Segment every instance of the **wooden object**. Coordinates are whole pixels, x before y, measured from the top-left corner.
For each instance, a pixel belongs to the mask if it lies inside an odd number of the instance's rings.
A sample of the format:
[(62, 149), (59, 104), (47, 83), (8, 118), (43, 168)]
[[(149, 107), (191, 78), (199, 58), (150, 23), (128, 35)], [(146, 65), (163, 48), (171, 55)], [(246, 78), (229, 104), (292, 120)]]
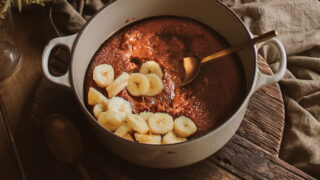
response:
[[(123, 160), (114, 155), (100, 143), (89, 128), (72, 92), (51, 83), (42, 77), (41, 66), (41, 55), (45, 42), (40, 38), (38, 30), (41, 26), (42, 19), (38, 16), (39, 11), (25, 12), (17, 16), (17, 24), (19, 44), (23, 52), (23, 59), (19, 70), (8, 80), (0, 84), (0, 94), (3, 100), (7, 114), (28, 179), (36, 180), (51, 179), (83, 179), (77, 169), (72, 165), (59, 162), (51, 155), (44, 141), (43, 132), (43, 121), (50, 113), (61, 113), (71, 120), (79, 128), (84, 140), (84, 154), (81, 160), (92, 179), (194, 179), (314, 179), (307, 174), (281, 160), (278, 156), (284, 127), (284, 110), (282, 98), (278, 84), (273, 84), (258, 91), (252, 96), (244, 119), (236, 134), (221, 150), (201, 162), (182, 168), (162, 170), (146, 168), (134, 165)], [(1, 179), (21, 179), (16, 161), (2, 123), (0, 120), (0, 169)], [(259, 68), (266, 73), (272, 73), (265, 61), (259, 56)], [(51, 64), (53, 69), (65, 70), (65, 61), (56, 61)]]

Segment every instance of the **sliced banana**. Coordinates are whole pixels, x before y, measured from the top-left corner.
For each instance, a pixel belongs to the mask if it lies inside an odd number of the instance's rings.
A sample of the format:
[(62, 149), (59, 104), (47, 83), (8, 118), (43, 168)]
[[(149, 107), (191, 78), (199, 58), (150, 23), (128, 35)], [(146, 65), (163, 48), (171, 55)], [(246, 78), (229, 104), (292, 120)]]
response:
[(102, 103), (106, 104), (108, 102), (108, 98), (104, 96), (104, 95), (94, 88), (92, 87), (89, 88), (88, 97), (88, 103), (89, 105), (93, 105), (97, 104)]
[(152, 117), (154, 113), (152, 112), (142, 111), (144, 112), (139, 113), (139, 116), (146, 120), (147, 121)]
[(148, 78), (150, 84), (149, 85), (149, 89), (146, 93), (147, 96), (154, 96), (158, 94), (163, 90), (164, 86), (162, 81), (161, 78), (160, 78), (155, 74), (149, 74), (145, 76)]
[(127, 134), (123, 136), (123, 138), (129, 140), (130, 141), (134, 141), (133, 137), (129, 134)]
[(121, 112), (128, 113), (132, 113), (132, 108), (130, 102), (129, 102), (124, 99), (120, 97), (114, 97), (110, 99), (107, 105), (107, 107), (108, 111)]
[(128, 85), (129, 74), (127, 72), (123, 72), (120, 76), (115, 79), (106, 89), (108, 93), (108, 97), (111, 98), (116, 95)]
[(117, 130), (123, 122), (125, 117), (126, 117), (125, 113), (117, 112), (108, 111), (106, 112), (101, 112), (98, 117), (98, 123), (108, 130), (113, 131)]
[(95, 105), (94, 104), (93, 111), (94, 115), (97, 119), (99, 115), (102, 111), (103, 112), (107, 110), (107, 108), (106, 104), (102, 103), (100, 103)]
[(165, 136), (163, 136), (162, 140), (162, 144), (171, 144), (183, 142), (187, 141), (187, 138), (179, 137), (178, 137), (174, 131), (172, 131), (168, 132)]
[(197, 128), (193, 121), (187, 117), (183, 116), (181, 116), (174, 120), (174, 130), (176, 134), (182, 137), (188, 137), (195, 133), (197, 130)]
[(144, 74), (140, 73), (131, 73), (129, 77), (127, 88), (131, 95), (132, 94), (134, 96), (138, 96), (145, 95), (146, 93), (149, 89), (149, 81), (147, 77)]
[(153, 61), (148, 61), (144, 63), (143, 63), (140, 69), (140, 73), (147, 74), (151, 74), (151, 73), (155, 74), (160, 78), (162, 78), (163, 74), (159, 64), (157, 62)]
[(141, 134), (145, 134), (149, 131), (149, 127), (147, 123), (143, 118), (136, 114), (127, 114), (126, 121), (128, 124), (128, 125), (132, 127), (132, 129), (133, 129)]
[(152, 133), (159, 134), (165, 134), (173, 129), (173, 120), (172, 116), (166, 113), (155, 113), (148, 121), (149, 126)]
[(141, 143), (150, 144), (161, 144), (161, 135), (151, 135), (143, 134), (135, 133), (134, 135), (136, 140)]
[(112, 83), (114, 79), (114, 70), (112, 66), (107, 64), (102, 64), (95, 67), (93, 71), (93, 79), (96, 83), (98, 86), (103, 88), (106, 87)]
[(132, 128), (126, 123), (122, 123), (124, 124), (121, 124), (119, 128), (116, 130), (114, 134), (120, 136), (120, 137), (124, 137), (125, 135), (131, 131), (132, 131)]

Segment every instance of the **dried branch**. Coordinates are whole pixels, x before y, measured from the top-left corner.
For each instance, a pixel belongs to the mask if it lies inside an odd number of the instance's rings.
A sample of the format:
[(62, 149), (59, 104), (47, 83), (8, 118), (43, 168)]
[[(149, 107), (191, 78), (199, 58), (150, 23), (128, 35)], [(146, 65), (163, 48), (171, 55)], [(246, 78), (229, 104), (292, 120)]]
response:
[(0, 18), (4, 18), (4, 15), (5, 13), (8, 9), (12, 5), (16, 6), (19, 10), (21, 12), (23, 4), (24, 5), (29, 5), (34, 3), (37, 4), (41, 5), (45, 5), (45, 2), (49, 2), (51, 0), (0, 0)]

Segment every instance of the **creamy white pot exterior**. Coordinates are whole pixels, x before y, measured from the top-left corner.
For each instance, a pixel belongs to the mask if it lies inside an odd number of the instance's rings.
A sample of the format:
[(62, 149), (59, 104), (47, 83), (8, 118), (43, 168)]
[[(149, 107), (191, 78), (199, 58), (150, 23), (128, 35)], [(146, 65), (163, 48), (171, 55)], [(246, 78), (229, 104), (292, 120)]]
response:
[[(251, 34), (240, 19), (228, 8), (219, 2), (212, 0), (203, 0), (199, 1), (189, 0), (119, 0), (98, 12), (85, 26), (80, 33), (70, 36), (57, 38), (50, 41), (43, 53), (43, 60), (42, 64), (44, 73), (48, 79), (56, 83), (72, 88), (96, 135), (109, 149), (117, 155), (133, 163), (148, 167), (159, 168), (171, 168), (185, 166), (199, 161), (206, 158), (218, 150), (227, 143), (236, 131), (241, 123), (245, 113), (249, 99), (252, 93), (264, 85), (278, 81), (284, 74), (286, 66), (286, 58), (285, 51), (281, 43), (276, 39), (272, 39), (258, 45), (259, 47), (253, 47), (237, 52), (240, 58), (245, 71), (247, 83), (247, 95), (240, 108), (233, 115), (230, 119), (216, 129), (198, 138), (182, 143), (170, 145), (152, 145), (142, 144), (125, 140), (112, 134), (99, 125), (95, 119), (86, 108), (83, 96), (85, 74), (88, 66), (94, 54), (105, 41), (113, 34), (123, 27), (129, 24), (125, 23), (128, 18), (133, 19), (130, 23), (153, 16), (171, 15), (176, 16), (187, 17), (194, 19), (207, 25), (223, 36), (231, 45), (234, 45), (252, 38)], [(52, 48), (58, 45), (63, 45), (70, 48), (72, 55), (69, 72), (60, 77), (53, 77), (48, 70), (48, 59)], [(258, 70), (257, 63), (257, 49), (261, 46), (265, 44), (274, 45), (279, 52), (280, 56), (280, 67), (278, 72), (271, 76), (264, 75)]]

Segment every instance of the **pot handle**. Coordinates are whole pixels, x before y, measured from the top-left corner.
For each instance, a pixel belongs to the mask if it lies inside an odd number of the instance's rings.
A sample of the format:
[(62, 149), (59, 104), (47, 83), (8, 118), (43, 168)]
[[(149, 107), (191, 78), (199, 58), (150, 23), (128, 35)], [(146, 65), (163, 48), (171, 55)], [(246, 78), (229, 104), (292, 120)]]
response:
[(274, 38), (270, 39), (270, 40), (262, 42), (257, 45), (257, 49), (258, 49), (265, 45), (271, 45), (275, 47), (278, 51), (280, 55), (280, 65), (278, 70), (275, 74), (271, 75), (266, 75), (264, 74), (258, 69), (256, 84), (255, 83), (254, 91), (256, 91), (262, 87), (269, 84), (279, 81), (284, 75), (285, 74), (286, 66), (287, 62), (285, 49), (282, 44), (278, 39)]
[(56, 77), (50, 74), (48, 64), (50, 54), (53, 48), (60, 45), (65, 46), (71, 51), (73, 44), (77, 35), (78, 34), (76, 34), (72, 35), (63, 37), (58, 37), (51, 40), (46, 46), (43, 52), (42, 57), (42, 67), (44, 74), (46, 77), (48, 79), (53, 82), (70, 88), (71, 86), (69, 79), (69, 69), (64, 75)]

